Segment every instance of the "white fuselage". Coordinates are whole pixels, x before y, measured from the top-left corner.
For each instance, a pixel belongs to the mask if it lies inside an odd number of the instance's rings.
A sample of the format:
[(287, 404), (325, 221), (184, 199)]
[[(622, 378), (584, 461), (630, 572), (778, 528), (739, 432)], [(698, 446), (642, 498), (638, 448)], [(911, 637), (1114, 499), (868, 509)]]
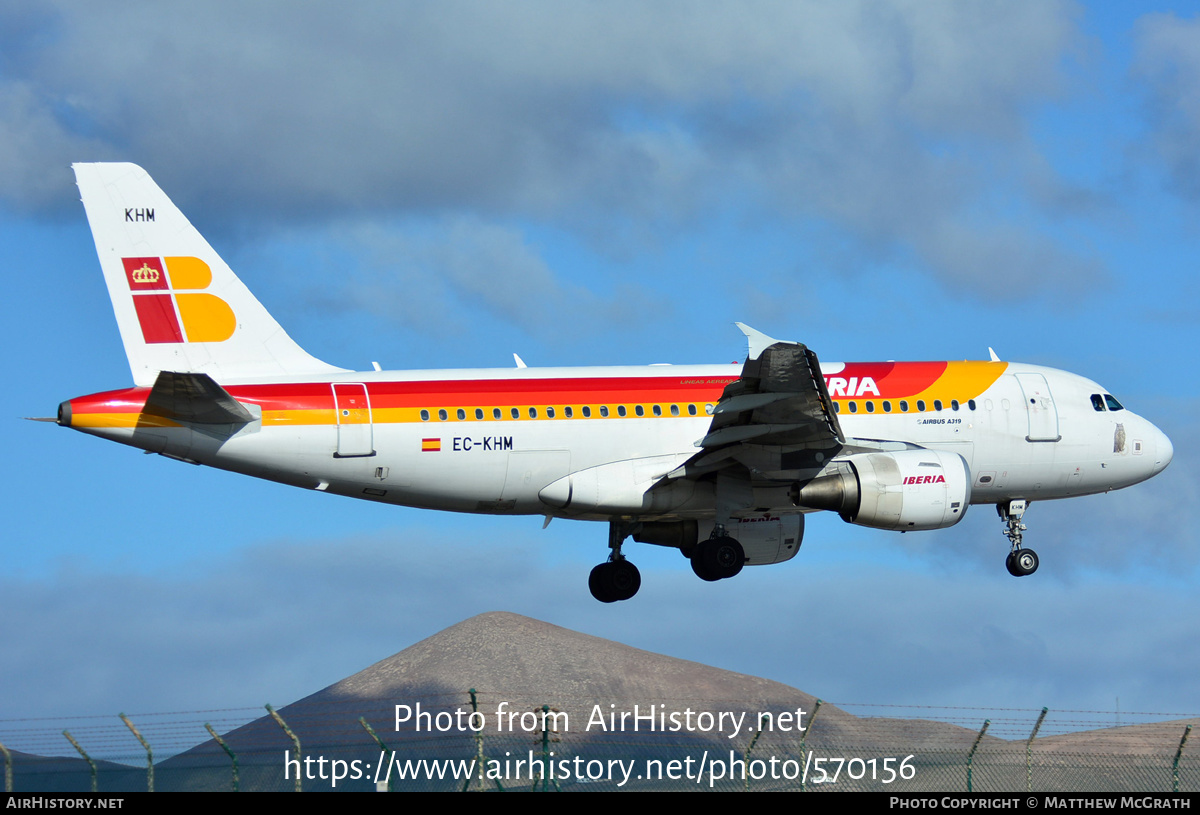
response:
[[(573, 474), (608, 467), (600, 476), (620, 480), (612, 489), (638, 495), (694, 455), (725, 384), (738, 377), (737, 366), (656, 366), (644, 367), (348, 373), (302, 383), (317, 392), (342, 382), (367, 395), (358, 422), (343, 421), (349, 412), (332, 396), (321, 407), (306, 396), (280, 401), (268, 392), (297, 383), (225, 383), (230, 393), (256, 411), (257, 420), (240, 428), (103, 420), (103, 407), (72, 404), (73, 427), (121, 442), (227, 470), (356, 498), (439, 510), (602, 518), (621, 514), (649, 517), (703, 517), (712, 514), (712, 496), (699, 484), (692, 499), (666, 509), (630, 504), (627, 498), (599, 504), (596, 512), (560, 511), (541, 495), (547, 487)], [(982, 393), (917, 409), (915, 399), (900, 413), (901, 399), (881, 399), (878, 387), (849, 400), (834, 390), (841, 425), (848, 440), (885, 440), (954, 453), (966, 460), (972, 479), (970, 503), (998, 503), (1016, 498), (1039, 500), (1108, 491), (1146, 480), (1168, 464), (1172, 452), (1169, 440), (1151, 423), (1127, 410), (1097, 410), (1091, 399), (1106, 392), (1096, 383), (1066, 372), (1029, 365), (993, 362), (1004, 370)], [(404, 385), (404, 406), (387, 407), (384, 385)], [(1046, 392), (1026, 396), (1031, 374)], [(650, 390), (638, 392), (641, 381), (655, 382)], [(547, 383), (562, 393), (556, 402)], [(796, 511), (795, 507), (775, 506), (774, 511)]]

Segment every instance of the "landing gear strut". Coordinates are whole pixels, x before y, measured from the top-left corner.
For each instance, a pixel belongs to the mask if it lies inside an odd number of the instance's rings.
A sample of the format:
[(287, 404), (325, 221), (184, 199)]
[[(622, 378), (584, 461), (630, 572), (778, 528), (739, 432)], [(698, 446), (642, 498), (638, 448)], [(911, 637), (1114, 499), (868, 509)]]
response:
[(1034, 574), (1039, 565), (1038, 555), (1033, 550), (1021, 547), (1022, 534), (1027, 528), (1021, 521), (1028, 502), (1024, 500), (1012, 500), (1007, 503), (996, 504), (1001, 520), (1006, 523), (1005, 534), (1011, 545), (1011, 550), (1006, 559), (1006, 568), (1011, 575), (1018, 577)]
[(590, 574), (588, 584), (593, 597), (600, 602), (609, 603), (631, 599), (636, 594), (640, 587), (641, 580), (639, 571), (635, 565), (625, 559), (621, 551), (623, 540), (631, 531), (628, 525), (614, 521), (610, 523), (609, 538), (609, 545), (612, 551), (609, 560), (594, 567)]
[(712, 537), (697, 544), (691, 556), (691, 563), (694, 573), (703, 580), (711, 582), (735, 576), (741, 571), (745, 561), (744, 549), (737, 540), (725, 534), (724, 526), (719, 524), (714, 527)]

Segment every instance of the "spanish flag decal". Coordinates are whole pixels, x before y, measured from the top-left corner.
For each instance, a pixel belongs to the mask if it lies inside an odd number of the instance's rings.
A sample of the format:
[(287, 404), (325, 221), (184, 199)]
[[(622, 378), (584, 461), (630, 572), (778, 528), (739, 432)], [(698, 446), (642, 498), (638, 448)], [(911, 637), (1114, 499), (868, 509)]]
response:
[(441, 452), (441, 442), (440, 438), (424, 438), (422, 441), (422, 452)]

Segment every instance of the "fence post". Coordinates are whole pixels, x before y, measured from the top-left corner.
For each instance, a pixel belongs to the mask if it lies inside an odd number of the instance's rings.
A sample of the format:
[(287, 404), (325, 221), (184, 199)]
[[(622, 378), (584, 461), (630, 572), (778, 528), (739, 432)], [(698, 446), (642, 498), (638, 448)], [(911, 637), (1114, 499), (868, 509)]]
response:
[[(474, 737), (476, 744), (476, 759), (479, 772), (479, 790), (484, 791), (485, 783), (486, 760), (483, 747), (483, 732), (486, 727), (486, 718), (485, 726), (474, 732)], [(478, 713), (477, 694), (476, 689), (472, 688), (468, 691), (470, 697), (473, 715)], [(502, 792), (506, 791), (498, 776), (494, 780), (498, 791)], [(469, 791), (473, 778), (468, 778), (464, 784), (462, 792)]]
[[(388, 754), (388, 748), (378, 736), (374, 730), (365, 719), (365, 717), (360, 716), (359, 721), (362, 726), (379, 746), (381, 751), (381, 763)], [(391, 759), (389, 759), (388, 770), (386, 776), (386, 787), (388, 792), (392, 792), (391, 769)], [(394, 759), (394, 751), (390, 754)]]
[(5, 791), (10, 794), (13, 790), (13, 777), (11, 755), (9, 750), (0, 742), (0, 752), (3, 752), (5, 760)]
[(744, 786), (744, 791), (748, 791), (748, 787), (750, 775), (748, 769), (750, 764), (752, 752), (762, 732), (761, 723), (760, 718), (759, 726), (755, 734), (747, 748), (744, 754), (744, 761), (745, 765), (743, 778)]
[(63, 730), (63, 734), (87, 762), (90, 768), (91, 776), (91, 792), (97, 793), (97, 772), (96, 765), (90, 757), (67, 730)]
[(1032, 744), (1048, 712), (1048, 708), (1044, 706), (1031, 733), (1026, 745), (1027, 773), (1027, 792), (1032, 792), (1032, 781), (1031, 756)]
[(990, 724), (990, 720), (985, 720), (984, 724), (979, 732), (975, 741), (970, 750), (967, 760), (967, 793), (973, 792), (973, 780), (972, 775), (974, 755), (987, 729)]
[(1179, 793), (1179, 776), (1178, 767), (1182, 753), (1187, 742), (1192, 727), (1189, 723), (1185, 728), (1178, 748), (1173, 761), (1173, 792)]
[(138, 740), (146, 751), (148, 759), (147, 768), (147, 782), (148, 792), (154, 792), (154, 767), (152, 753), (150, 746), (131, 722), (124, 713), (120, 713), (119, 717)]
[[(810, 717), (809, 724), (804, 730), (804, 734), (801, 738), (800, 745), (800, 757), (802, 762), (807, 766), (805, 751), (805, 744), (809, 731), (812, 727), (824, 701), (818, 698), (816, 704)], [(802, 771), (801, 776), (801, 782), (800, 791), (806, 791), (806, 773)]]
[(226, 743), (217, 733), (209, 723), (205, 723), (205, 727), (216, 742), (227, 754), (231, 758), (232, 766), (232, 791), (239, 792), (239, 774), (237, 760), (236, 756)]
[(301, 755), (301, 747), (299, 739), (275, 710), (268, 702), (265, 707), (273, 719), (292, 740), (295, 748), (298, 765), (297, 775), (296, 775), (294, 792), (302, 792), (302, 787), (301, 777), (302, 771), (298, 768), (303, 766), (303, 759)]

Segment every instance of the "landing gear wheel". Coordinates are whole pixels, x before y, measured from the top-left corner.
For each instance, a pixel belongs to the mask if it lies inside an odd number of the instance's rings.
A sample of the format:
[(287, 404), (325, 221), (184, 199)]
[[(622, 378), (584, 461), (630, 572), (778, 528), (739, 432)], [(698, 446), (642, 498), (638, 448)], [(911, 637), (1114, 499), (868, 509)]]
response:
[(1011, 553), (1006, 560), (1006, 565), (1011, 575), (1018, 577), (1030, 575), (1038, 570), (1039, 562), (1037, 554), (1032, 549), (1022, 548)]
[(617, 601), (629, 600), (639, 591), (641, 582), (640, 573), (636, 566), (630, 562), (625, 560), (609, 562), (608, 579)]
[(708, 582), (714, 582), (720, 579), (720, 576), (713, 573), (708, 570), (698, 553), (691, 558), (691, 564), (693, 572), (701, 579)]
[(703, 580), (712, 581), (729, 578), (737, 575), (741, 570), (745, 561), (744, 551), (741, 545), (736, 539), (726, 536), (704, 540), (698, 544), (692, 558), (693, 571)]
[(640, 573), (634, 564), (622, 559), (598, 564), (591, 572), (589, 578), (589, 588), (594, 598), (601, 602), (608, 603), (627, 600), (633, 597), (640, 588)]
[(614, 602), (615, 598), (610, 596), (607, 590), (607, 584), (606, 575), (609, 564), (607, 562), (599, 564), (593, 568), (589, 576), (588, 585), (591, 593), (595, 599), (601, 602), (606, 603)]

